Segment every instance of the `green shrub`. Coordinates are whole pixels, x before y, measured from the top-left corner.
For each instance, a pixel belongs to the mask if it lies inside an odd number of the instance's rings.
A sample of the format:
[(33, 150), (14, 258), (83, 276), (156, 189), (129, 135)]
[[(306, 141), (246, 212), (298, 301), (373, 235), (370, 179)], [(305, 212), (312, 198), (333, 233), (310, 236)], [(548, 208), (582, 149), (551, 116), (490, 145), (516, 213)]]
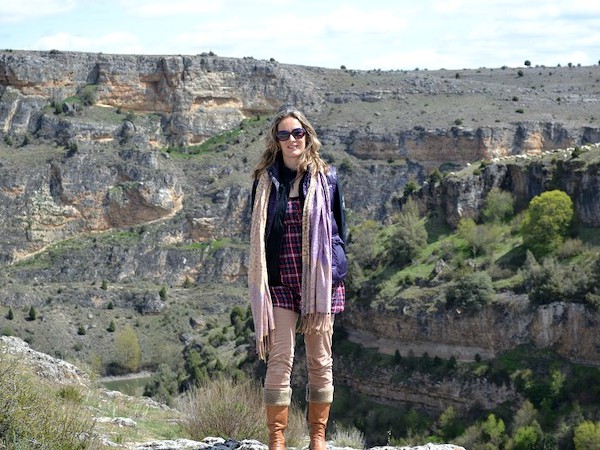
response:
[(144, 386), (144, 396), (151, 397), (158, 401), (168, 405), (172, 405), (174, 397), (177, 395), (179, 387), (178, 378), (177, 374), (166, 364), (162, 363), (159, 367), (158, 371), (153, 374), (150, 381)]
[(410, 198), (404, 206), (402, 211), (397, 217), (394, 224), (394, 230), (390, 238), (389, 249), (389, 253), (393, 262), (401, 266), (409, 264), (421, 251), (427, 244), (427, 240), (428, 236), (424, 220), (420, 220), (418, 208), (415, 202)]
[(96, 100), (96, 95), (97, 85), (87, 85), (78, 89), (77, 94), (81, 101), (84, 106), (90, 106), (94, 104)]
[(432, 170), (428, 177), (428, 181), (432, 184), (435, 184), (441, 181), (443, 177), (443, 176), (439, 169), (437, 167)]
[(535, 427), (531, 426), (527, 426), (516, 429), (513, 437), (515, 450), (528, 450), (535, 449), (537, 443), (540, 438), (541, 431)]
[(528, 252), (525, 267), (525, 284), (530, 300), (537, 304), (544, 304), (554, 302), (586, 302), (588, 294), (592, 294), (595, 287), (595, 277), (593, 270), (597, 265), (584, 265), (566, 264), (559, 262), (555, 257), (546, 257), (541, 264), (538, 263), (532, 253)]
[(500, 222), (512, 216), (514, 212), (514, 198), (510, 192), (504, 191), (494, 186), (488, 193), (485, 202), (485, 206), (482, 212), (484, 220), (488, 222)]
[(353, 163), (347, 158), (346, 158), (340, 163), (339, 168), (340, 172), (344, 173), (345, 174), (352, 174), (354, 167)]
[(559, 190), (554, 190), (545, 192), (537, 196), (532, 199), (525, 214), (521, 229), (525, 246), (533, 252), (536, 257), (547, 254), (560, 246), (569, 232), (573, 218), (573, 202), (567, 194)]
[(460, 309), (466, 312), (470, 312), (479, 310), (484, 306), (490, 303), (493, 299), (494, 295), (494, 291), (491, 278), (487, 272), (476, 272), (467, 274), (457, 281), (451, 284), (446, 293), (447, 306)]
[(476, 257), (482, 255), (490, 253), (495, 247), (499, 240), (501, 230), (497, 226), (481, 224), (476, 224), (474, 220), (469, 218), (462, 218), (459, 223), (457, 229), (458, 235), (467, 243), (469, 252), (472, 257)]
[(581, 239), (575, 238), (567, 238), (557, 252), (557, 256), (562, 259), (569, 259), (579, 255), (583, 254), (585, 250), (585, 246)]
[(375, 270), (380, 263), (380, 251), (378, 243), (378, 236), (381, 230), (380, 224), (372, 220), (366, 220), (351, 230), (351, 238), (348, 247), (349, 252), (352, 254), (352, 260), (356, 262), (361, 269)]
[(420, 189), (420, 185), (414, 180), (410, 180), (405, 184), (403, 192), (404, 197), (409, 197), (412, 193), (416, 192)]
[[(162, 301), (165, 302), (167, 299), (167, 290), (166, 286), (163, 285), (160, 290), (159, 292), (159, 296)], [(187, 281), (187, 278), (186, 279)]]
[(80, 404), (83, 402), (84, 396), (82, 390), (79, 386), (75, 385), (67, 385), (59, 388), (58, 393), (58, 397), (62, 399), (73, 403)]
[(600, 422), (584, 421), (575, 428), (573, 440), (575, 446), (575, 450), (600, 450)]
[(571, 154), (571, 158), (576, 158), (580, 156), (584, 151), (578, 146), (576, 146), (573, 150)]
[(114, 354), (118, 363), (123, 367), (128, 369), (131, 372), (135, 372), (139, 370), (142, 356), (142, 352), (137, 334), (133, 327), (130, 325), (126, 325), (124, 329), (115, 336), (115, 349)]

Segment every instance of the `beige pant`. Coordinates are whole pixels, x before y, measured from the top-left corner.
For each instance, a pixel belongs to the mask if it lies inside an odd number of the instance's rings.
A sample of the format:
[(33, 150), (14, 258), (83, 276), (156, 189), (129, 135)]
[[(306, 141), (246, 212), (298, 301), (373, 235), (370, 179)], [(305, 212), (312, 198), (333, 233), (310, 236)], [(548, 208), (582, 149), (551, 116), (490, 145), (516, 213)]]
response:
[[(274, 339), (267, 360), (267, 369), (265, 381), (265, 390), (282, 390), (289, 389), (294, 357), (295, 342), (298, 314), (290, 310), (274, 306), (274, 316), (275, 324)], [(304, 339), (307, 357), (308, 384), (315, 389), (328, 389), (333, 387), (332, 363), (332, 340), (333, 330), (327, 333), (315, 334), (305, 334)]]

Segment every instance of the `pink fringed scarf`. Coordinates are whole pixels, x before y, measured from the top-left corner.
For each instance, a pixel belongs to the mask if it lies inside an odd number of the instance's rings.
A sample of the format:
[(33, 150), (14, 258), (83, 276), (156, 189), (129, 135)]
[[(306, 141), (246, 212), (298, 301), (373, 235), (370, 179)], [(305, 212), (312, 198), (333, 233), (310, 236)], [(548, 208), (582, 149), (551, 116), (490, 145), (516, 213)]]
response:
[[(332, 328), (331, 314), (332, 280), (332, 239), (330, 194), (326, 177), (323, 173), (312, 174), (303, 209), (302, 238), (302, 279), (301, 320), (299, 331), (303, 333), (319, 333), (328, 331)], [(256, 349), (260, 359), (265, 360), (270, 348), (274, 328), (273, 309), (267, 274), (265, 233), (269, 198), (272, 184), (269, 175), (265, 172), (259, 178), (253, 207), (250, 240), (250, 257), (248, 273), (248, 281), (251, 305), (254, 322), (256, 339)]]

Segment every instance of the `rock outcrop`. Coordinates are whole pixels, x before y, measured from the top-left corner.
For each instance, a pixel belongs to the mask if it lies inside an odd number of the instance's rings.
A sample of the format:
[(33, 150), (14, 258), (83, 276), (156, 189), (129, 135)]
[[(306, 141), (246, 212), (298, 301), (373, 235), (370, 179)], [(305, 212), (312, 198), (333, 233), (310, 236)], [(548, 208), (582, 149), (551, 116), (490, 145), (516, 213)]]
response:
[(4, 231), (1, 238), (0, 262), (11, 263), (53, 244), (83, 233), (104, 231), (112, 229), (145, 224), (171, 217), (182, 208), (183, 194), (182, 187), (166, 155), (155, 153), (126, 150), (116, 154), (98, 154), (82, 150), (72, 156), (60, 157), (48, 162), (29, 158), (30, 164), (22, 165), (4, 160), (0, 169), (1, 203), (4, 213), (0, 221), (0, 226)]
[[(535, 307), (530, 304), (526, 295), (501, 294), (493, 307), (487, 308), (476, 314), (465, 314), (442, 307), (434, 311), (416, 310), (407, 302), (396, 307), (388, 308), (385, 314), (373, 309), (354, 308), (344, 313), (340, 321), (350, 332), (349, 339), (369, 347), (378, 347), (383, 353), (392, 354), (397, 350), (405, 357), (411, 350), (417, 355), (427, 354), (445, 359), (453, 357), (458, 360), (473, 361), (478, 358), (489, 360), (515, 346), (532, 343), (539, 348), (552, 348), (560, 355), (574, 363), (600, 365), (600, 337), (591, 331), (600, 324), (600, 313), (582, 304), (558, 302)], [(377, 327), (372, 326), (376, 321)]]
[[(155, 441), (136, 446), (132, 450), (264, 450), (269, 447), (255, 440), (244, 440), (240, 442), (233, 440), (225, 440), (221, 438), (207, 438), (202, 441), (192, 441), (183, 439), (173, 440)], [(450, 444), (433, 444), (429, 443), (423, 446), (405, 447), (382, 446), (376, 447), (372, 447), (368, 450), (466, 450), (462, 447)], [(333, 443), (328, 443), (326, 447), (330, 450), (352, 450), (348, 447), (338, 447)]]
[[(462, 217), (479, 220), (484, 207), (487, 194), (494, 187), (510, 192), (513, 196), (517, 210), (525, 209), (532, 198), (549, 189), (559, 189), (567, 193), (573, 202), (576, 221), (587, 226), (600, 227), (600, 198), (597, 194), (600, 189), (599, 160), (600, 144), (581, 146), (578, 151), (583, 153), (578, 156), (573, 154), (574, 148), (563, 149), (556, 151), (546, 151), (544, 155), (496, 158), (489, 164), (483, 164), (476, 172), (452, 174), (445, 177), (438, 185), (428, 184), (414, 196), (421, 205), (422, 210), (437, 210), (442, 212), (448, 224), (455, 228)], [(591, 162), (583, 160), (588, 155)]]
[(0, 128), (5, 132), (21, 133), (39, 131), (46, 139), (59, 139), (66, 134), (79, 140), (104, 141), (117, 141), (120, 134), (128, 131), (120, 124), (90, 124), (41, 114), (42, 109), (51, 103), (60, 104), (70, 97), (77, 95), (84, 86), (94, 86), (93, 92), (95, 105), (143, 114), (157, 114), (160, 119), (148, 122), (144, 134), (148, 142), (158, 145), (199, 143), (208, 137), (236, 127), (243, 118), (276, 110), (284, 97), (305, 104), (315, 103), (318, 99), (312, 82), (292, 67), (265, 61), (215, 57), (207, 55), (189, 56), (152, 56), (112, 55), (55, 51), (51, 52), (31, 52), (1, 53), (0, 58), (0, 83), (3, 107), (0, 111)]
[[(85, 141), (116, 142), (134, 132), (141, 142), (151, 146), (200, 143), (209, 137), (237, 126), (242, 119), (273, 112), (284, 102), (308, 110), (318, 124), (325, 143), (342, 142), (349, 154), (368, 159), (406, 158), (429, 168), (448, 163), (462, 164), (469, 161), (516, 154), (535, 154), (542, 151), (600, 141), (599, 127), (583, 126), (574, 117), (598, 112), (598, 99), (588, 87), (594, 83), (585, 71), (598, 68), (557, 68), (540, 70), (536, 80), (546, 84), (537, 90), (529, 86), (530, 79), (499, 70), (465, 72), (460, 79), (443, 70), (431, 72), (364, 72), (332, 70), (279, 64), (274, 61), (228, 58), (205, 54), (152, 56), (65, 52), (16, 52), (0, 51), (0, 131), (17, 135), (28, 132), (65, 143), (69, 138)], [(133, 112), (145, 117), (143, 122), (97, 120), (100, 116), (88, 115), (86, 120), (75, 120), (70, 116), (47, 114), (50, 106), (73, 113), (72, 98), (77, 95), (107, 109)], [(476, 110), (474, 118), (459, 116)], [(462, 125), (468, 118), (474, 123)]]
[(15, 357), (21, 363), (29, 367), (35, 375), (58, 384), (62, 383), (73, 384), (73, 383), (85, 386), (89, 385), (89, 379), (88, 375), (77, 367), (65, 361), (55, 358), (43, 353), (31, 349), (27, 343), (20, 338), (8, 336), (0, 336), (0, 355), (10, 355)]

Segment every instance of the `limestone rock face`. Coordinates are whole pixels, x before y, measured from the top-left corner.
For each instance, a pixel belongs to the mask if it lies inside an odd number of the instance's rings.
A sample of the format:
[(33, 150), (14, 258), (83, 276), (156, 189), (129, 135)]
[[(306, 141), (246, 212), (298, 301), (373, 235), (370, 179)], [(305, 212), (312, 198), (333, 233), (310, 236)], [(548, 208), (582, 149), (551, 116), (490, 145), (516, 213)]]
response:
[[(5, 131), (19, 132), (32, 131), (39, 126), (40, 110), (51, 102), (61, 102), (78, 93), (82, 86), (94, 85), (95, 105), (117, 108), (136, 113), (155, 113), (163, 117), (159, 123), (162, 131), (159, 141), (183, 144), (194, 144), (220, 132), (233, 128), (245, 117), (277, 109), (283, 99), (289, 98), (297, 102), (303, 92), (300, 103), (317, 101), (311, 81), (298, 77), (294, 68), (281, 69), (279, 65), (264, 61), (204, 56), (155, 56), (113, 55), (67, 52), (19, 52), (0, 54), (0, 84), (4, 91), (1, 98), (4, 108), (0, 109), (0, 127)], [(88, 126), (64, 120), (54, 121), (44, 115), (41, 131), (45, 137), (58, 137), (65, 132), (80, 139), (103, 140), (117, 140), (122, 125)]]
[(403, 356), (412, 349), (417, 356), (426, 352), (432, 357), (449, 358), (453, 356), (460, 360), (473, 361), (478, 355), (484, 359), (489, 359), (515, 346), (533, 342), (538, 348), (552, 348), (565, 358), (580, 364), (598, 364), (597, 348), (600, 344), (600, 337), (591, 332), (600, 322), (600, 314), (582, 304), (558, 302), (532, 308), (525, 295), (504, 294), (498, 297), (495, 308), (487, 308), (473, 315), (465, 315), (455, 311), (448, 311), (442, 308), (436, 311), (409, 311), (410, 305), (382, 315), (380, 311), (369, 309), (364, 310), (355, 308), (344, 312), (339, 321), (351, 331), (350, 339), (378, 347), (385, 353), (393, 354), (397, 348)]
[[(581, 304), (557, 302), (532, 308), (525, 295), (514, 295), (502, 294), (494, 306), (471, 315), (449, 310), (442, 307), (435, 311), (413, 310), (410, 304), (386, 310), (352, 308), (340, 316), (339, 323), (348, 333), (349, 340), (390, 355), (398, 351), (403, 358), (409, 355), (421, 356), (426, 353), (431, 358), (438, 357), (444, 360), (451, 358), (466, 361), (491, 359), (518, 345), (533, 344), (540, 349), (552, 349), (572, 363), (597, 365), (600, 338), (594, 331), (600, 323), (600, 313)], [(431, 383), (424, 379), (411, 377), (407, 382), (394, 381), (394, 371), (390, 370), (361, 377), (360, 372), (345, 363), (341, 355), (336, 362), (338, 372), (343, 380), (357, 390), (384, 401), (408, 401), (436, 411), (443, 405), (453, 404), (457, 410), (466, 410), (477, 402), (492, 408), (518, 395), (513, 388), (504, 384), (498, 385), (485, 379), (476, 379), (469, 383), (456, 383), (450, 379), (444, 379), (432, 388)]]
[(0, 219), (0, 225), (5, 231), (0, 239), (3, 244), (0, 251), (0, 260), (12, 262), (42, 249), (48, 245), (85, 232), (97, 232), (115, 228), (138, 225), (170, 217), (182, 208), (183, 194), (179, 181), (170, 171), (170, 164), (167, 158), (156, 153), (136, 151), (125, 151), (116, 155), (99, 155), (92, 152), (79, 151), (73, 156), (48, 162), (31, 160), (31, 165), (5, 164), (0, 168), (0, 180), (3, 195), (0, 195), (0, 204), (5, 212)]
[[(586, 166), (582, 160), (571, 156), (572, 149), (545, 152), (544, 158), (533, 156), (508, 157), (499, 159), (495, 158), (492, 163), (480, 168), (479, 173), (470, 175), (466, 174), (445, 176), (439, 185), (427, 185), (417, 195), (422, 208), (436, 208), (443, 212), (449, 225), (456, 227), (461, 218), (470, 218), (478, 220), (485, 205), (486, 196), (492, 188), (497, 187), (512, 193), (517, 211), (526, 208), (530, 200), (551, 187), (566, 192), (572, 200), (577, 221), (588, 226), (600, 227), (600, 197), (596, 194), (600, 188), (600, 177), (597, 162)], [(597, 155), (600, 150), (598, 145), (594, 144), (581, 147), (586, 151)]]
[(31, 349), (27, 343), (19, 338), (8, 336), (0, 336), (0, 354), (16, 356), (19, 361), (32, 368), (32, 371), (39, 377), (44, 378), (54, 383), (66, 383), (88, 385), (89, 381), (88, 375), (77, 367), (65, 361), (55, 358), (43, 353)]

